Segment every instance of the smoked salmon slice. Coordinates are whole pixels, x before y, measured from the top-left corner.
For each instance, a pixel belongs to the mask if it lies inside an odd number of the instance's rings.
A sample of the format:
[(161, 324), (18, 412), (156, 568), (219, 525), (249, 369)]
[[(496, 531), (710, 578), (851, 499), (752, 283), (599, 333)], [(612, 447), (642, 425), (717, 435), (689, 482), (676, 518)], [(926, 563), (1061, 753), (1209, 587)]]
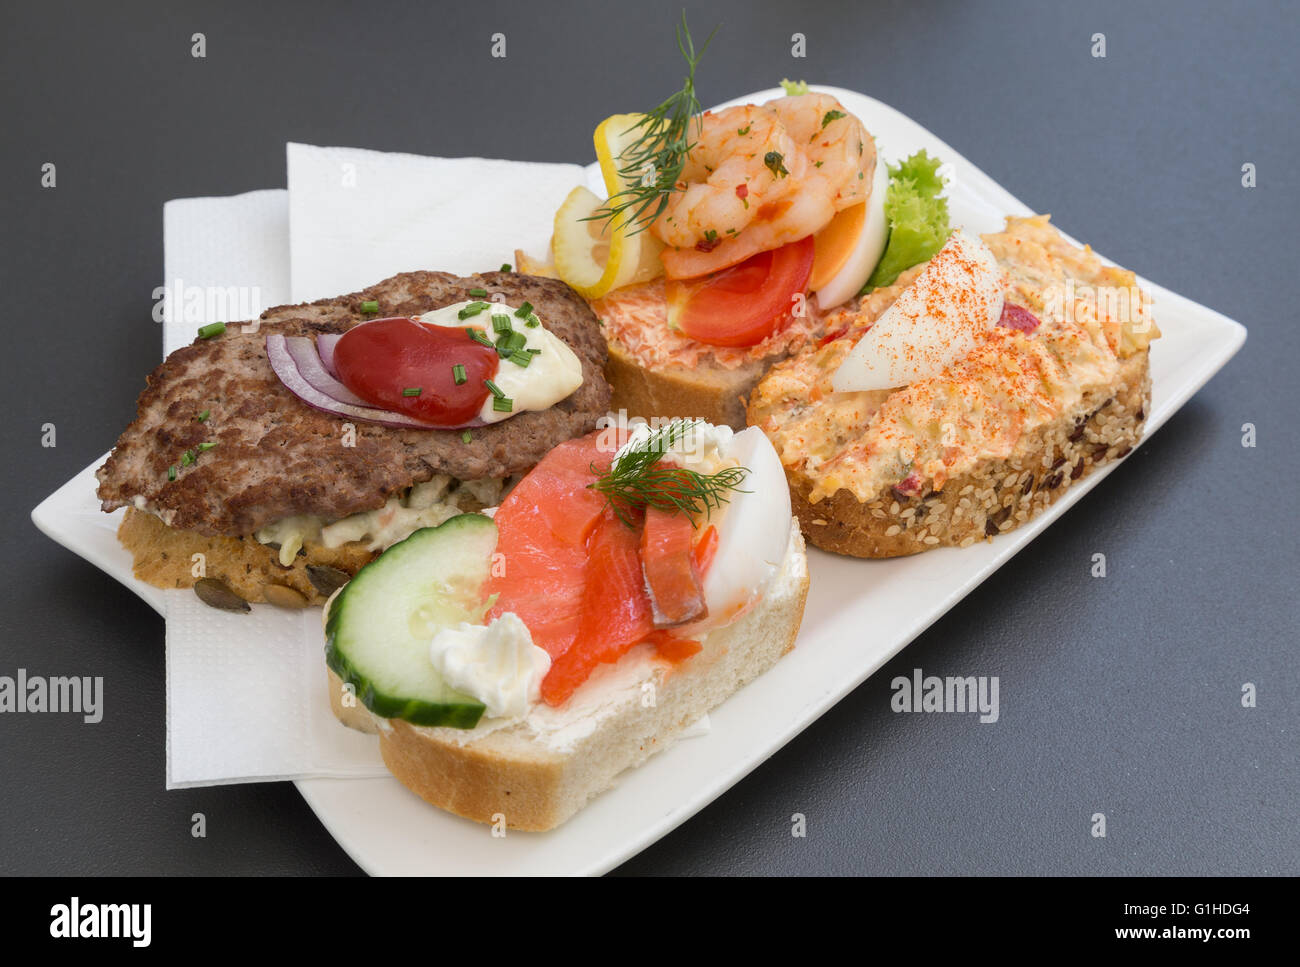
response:
[(646, 509), (640, 544), (640, 554), (646, 585), (653, 608), (654, 627), (659, 628), (673, 627), (705, 617), (707, 609), (693, 547), (696, 529), (690, 517), (683, 511), (663, 509), (651, 506)]
[(496, 596), (488, 612), (489, 621), (511, 611), (527, 624), (534, 642), (551, 656), (552, 665), (541, 686), (542, 699), (550, 706), (562, 706), (602, 663), (615, 663), (635, 645), (649, 640), (666, 660), (681, 661), (700, 649), (699, 642), (674, 639), (656, 626), (655, 601), (660, 605), (662, 621), (676, 625), (706, 614), (700, 581), (718, 541), (716, 531), (709, 527), (697, 545), (689, 517), (650, 508), (643, 527), (641, 510), (624, 508), (633, 526), (620, 519), (603, 495), (589, 487), (609, 466), (618, 443), (597, 433), (556, 446), (515, 488), (496, 512), (500, 566), (493, 567), (485, 593)]
[(562, 705), (600, 664), (614, 662), (655, 630), (650, 601), (645, 588), (638, 548), (639, 538), (637, 531), (619, 519), (611, 510), (606, 510), (589, 541), (586, 580), (582, 598), (582, 612), (577, 634), (570, 647), (561, 655), (553, 658), (552, 667), (542, 683), (542, 699), (552, 706)]
[(494, 566), (485, 593), (498, 596), (488, 614), (489, 620), (511, 611), (527, 624), (535, 643), (556, 659), (568, 650), (577, 635), (581, 621), (588, 565), (587, 543), (602, 515), (605, 499), (587, 486), (594, 478), (591, 467), (607, 468), (614, 451), (601, 449), (597, 433), (557, 446), (519, 483), (501, 505), (495, 517), (499, 533), (498, 550), (501, 566)]

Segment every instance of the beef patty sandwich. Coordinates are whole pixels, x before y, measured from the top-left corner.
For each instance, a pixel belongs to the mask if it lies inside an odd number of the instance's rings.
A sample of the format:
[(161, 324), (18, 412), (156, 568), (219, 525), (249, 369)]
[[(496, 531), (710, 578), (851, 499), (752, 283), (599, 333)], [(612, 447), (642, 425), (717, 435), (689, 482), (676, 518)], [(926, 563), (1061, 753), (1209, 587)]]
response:
[(318, 602), (386, 547), (424, 526), (497, 503), (508, 484), (559, 443), (590, 431), (607, 409), (611, 390), (603, 375), (608, 351), (588, 305), (561, 281), (503, 272), (467, 276), (422, 271), (400, 274), (355, 294), (267, 310), (256, 323), (205, 326), (194, 343), (171, 354), (149, 377), (136, 416), (97, 475), (103, 511), (128, 508), (117, 535), (133, 554), (136, 577), (163, 588), (188, 587), (207, 576), (247, 601)]

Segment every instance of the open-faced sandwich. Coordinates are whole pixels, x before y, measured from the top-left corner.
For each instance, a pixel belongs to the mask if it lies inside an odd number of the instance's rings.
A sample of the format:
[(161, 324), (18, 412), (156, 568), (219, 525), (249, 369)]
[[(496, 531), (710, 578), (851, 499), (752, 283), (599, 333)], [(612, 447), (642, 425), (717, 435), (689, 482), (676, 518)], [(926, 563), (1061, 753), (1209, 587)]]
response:
[(556, 214), (550, 268), (519, 252), (520, 264), (552, 270), (592, 303), (607, 341), (614, 409), (645, 418), (695, 415), (739, 429), (745, 425), (745, 399), (769, 367), (821, 338), (824, 313), (856, 297), (864, 287), (932, 255), (947, 233), (946, 207), (932, 199), (941, 183), (925, 154), (887, 170), (864, 123), (833, 96), (785, 81), (787, 96), (702, 113), (692, 84), (697, 56), (686, 37), (678, 37), (690, 67), (684, 88), (649, 113), (614, 115), (597, 127), (594, 140), (607, 197), (576, 187)]
[[(808, 93), (701, 114), (673, 191), (654, 219), (624, 241), (624, 248), (641, 249), (638, 264), (651, 252), (660, 271), (652, 280), (615, 278), (587, 289), (609, 345), (613, 406), (643, 416), (697, 414), (737, 427), (744, 426), (743, 400), (767, 368), (820, 335), (822, 311), (853, 297), (866, 281), (886, 243), (884, 165), (878, 164), (874, 142), (859, 120), (830, 95)], [(608, 204), (579, 188), (587, 196), (558, 218), (554, 247), (562, 277), (591, 226), (610, 224), (577, 220), (617, 209), (622, 200), (616, 192)], [(619, 147), (614, 177), (625, 180), (622, 169), (636, 168), (643, 115), (609, 118), (596, 138)]]
[(402, 273), (354, 295), (268, 310), (256, 322), (206, 325), (194, 343), (171, 354), (149, 377), (135, 419), (97, 475), (103, 510), (128, 507), (118, 537), (133, 554), (136, 577), (163, 588), (194, 586), (208, 604), (242, 610), (250, 600), (300, 606), (323, 600), (379, 552), (416, 530), (499, 502), (508, 483), (531, 468), (555, 445), (591, 430), (607, 409), (610, 392), (603, 373), (607, 353), (593, 313), (563, 282), (502, 271), (464, 277), (435, 272)]
[(342, 723), (378, 734), (383, 759), (396, 777), (427, 801), (467, 818), (527, 830), (546, 830), (563, 822), (626, 770), (669, 746), (699, 718), (772, 665), (792, 647), (802, 616), (808, 580), (802, 536), (792, 516), (784, 473), (771, 444), (757, 428), (737, 433), (700, 422), (674, 421), (653, 431), (605, 429), (557, 446), (516, 486), (491, 516), (469, 513), (414, 533), (362, 569), (325, 607), (326, 651), (331, 706)]
[(958, 229), (932, 259), (828, 318), (822, 342), (775, 366), (758, 385), (749, 401), (748, 420), (771, 438), (790, 479), (794, 509), (810, 542), (828, 550), (863, 557), (893, 557), (947, 545), (965, 546), (1015, 528), (1045, 509), (1076, 480), (1129, 452), (1141, 437), (1150, 397), (1149, 343), (1160, 335), (1134, 273), (1104, 264), (1093, 252), (1069, 242), (1043, 217), (1009, 217), (1004, 231), (977, 237)]

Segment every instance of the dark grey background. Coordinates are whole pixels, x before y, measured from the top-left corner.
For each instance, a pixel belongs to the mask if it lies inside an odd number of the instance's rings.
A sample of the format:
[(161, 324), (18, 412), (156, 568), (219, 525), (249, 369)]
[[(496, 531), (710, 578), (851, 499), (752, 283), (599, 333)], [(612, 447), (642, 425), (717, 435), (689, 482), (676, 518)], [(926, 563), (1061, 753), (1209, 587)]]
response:
[[(871, 93), (923, 123), (1022, 199), (1124, 265), (1243, 322), (1251, 336), (1236, 360), (1098, 489), (872, 679), (712, 806), (622, 868), (631, 873), (1300, 873), (1297, 671), (1296, 378), (1297, 57), (1297, 8), (1278, 4), (778, 3), (689, 4), (697, 36), (725, 23), (697, 78), (705, 104), (799, 77)], [(9, 292), (4, 379), (0, 673), (104, 675), (106, 718), (92, 727), (71, 716), (0, 716), (0, 871), (18, 873), (356, 873), (289, 783), (165, 792), (163, 622), (130, 592), (35, 531), (28, 511), (116, 440), (160, 351), (151, 290), (162, 281), (161, 206), (166, 199), (283, 186), (286, 140), (434, 154), (586, 161), (599, 119), (656, 103), (681, 77), (670, 34), (680, 3), (61, 4), (5, 3), (1, 17), (3, 291)], [(931, 674), (1000, 675), (1002, 721), (980, 726), (971, 715), (892, 715), (888, 681), (917, 667)], [(508, 58), (489, 58), (492, 33), (508, 35)], [(58, 164), (58, 188), (40, 188), (43, 162)], [(191, 813), (207, 814), (207, 839), (190, 838)], [(1258, 686), (1259, 708), (1240, 708), (1242, 683)], [(1089, 577), (1092, 553), (1107, 554), (1109, 577)], [(207, 59), (190, 58), (192, 32), (207, 34)], [(807, 35), (807, 59), (790, 58), (792, 32)], [(1107, 814), (1107, 838), (1088, 835), (1093, 812)], [(808, 837), (791, 838), (790, 816), (807, 815)], [(1108, 57), (1089, 56), (1093, 33), (1105, 32)], [(44, 422), (57, 424), (57, 448), (39, 445)], [(1241, 165), (1257, 165), (1258, 187), (1242, 188)], [(1257, 426), (1258, 447), (1240, 446), (1245, 422)]]

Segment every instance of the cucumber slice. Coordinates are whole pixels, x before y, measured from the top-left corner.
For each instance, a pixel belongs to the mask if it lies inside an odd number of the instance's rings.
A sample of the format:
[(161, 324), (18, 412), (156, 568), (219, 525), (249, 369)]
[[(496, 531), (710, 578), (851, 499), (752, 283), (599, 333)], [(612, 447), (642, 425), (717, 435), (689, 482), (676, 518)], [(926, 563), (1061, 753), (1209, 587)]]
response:
[(430, 643), (437, 630), (465, 621), (480, 622), (486, 609), (480, 592), (488, 577), (498, 532), (492, 520), (477, 513), (453, 517), (437, 527), (419, 529), (362, 568), (333, 601), (326, 626), (326, 660), (329, 667), (356, 690), (356, 695), (369, 710), (382, 717), (398, 718), (420, 725), (474, 728), (485, 710), (482, 702), (448, 686), (430, 661)]

